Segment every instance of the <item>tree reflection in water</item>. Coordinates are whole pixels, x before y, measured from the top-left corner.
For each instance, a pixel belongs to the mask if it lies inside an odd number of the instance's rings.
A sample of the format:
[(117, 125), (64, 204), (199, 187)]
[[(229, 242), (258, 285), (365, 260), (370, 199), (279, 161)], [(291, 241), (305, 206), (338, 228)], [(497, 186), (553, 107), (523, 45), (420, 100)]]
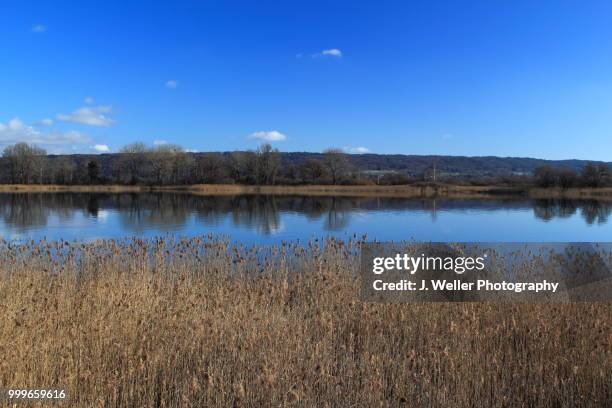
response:
[(435, 203), (427, 199), (364, 197), (241, 195), (233, 196), (204, 196), (175, 193), (17, 193), (13, 194), (0, 194), (0, 216), (5, 228), (15, 232), (21, 232), (34, 228), (45, 228), (52, 217), (58, 218), (60, 224), (67, 223), (77, 215), (95, 218), (103, 211), (114, 211), (124, 233), (137, 234), (153, 229), (162, 232), (179, 231), (192, 221), (211, 228), (227, 222), (237, 227), (247, 228), (266, 235), (274, 234), (282, 229), (282, 213), (300, 214), (310, 221), (321, 220), (323, 229), (327, 231), (341, 231), (348, 228), (353, 214), (360, 212), (398, 211), (436, 213), (446, 211), (458, 212), (468, 210), (488, 211), (511, 210), (532, 210), (535, 218), (546, 221), (569, 218), (579, 214), (587, 224), (604, 224), (608, 222), (612, 207), (612, 202), (589, 200), (523, 200), (519, 199), (465, 200), (436, 199)]
[(556, 200), (549, 199), (545, 200), (535, 200), (533, 203), (534, 214), (537, 218), (545, 221), (549, 221), (555, 218), (570, 218), (579, 210), (586, 223), (590, 225), (595, 224), (604, 224), (608, 222), (608, 218), (612, 210), (612, 203), (594, 200), (574, 200), (560, 199)]

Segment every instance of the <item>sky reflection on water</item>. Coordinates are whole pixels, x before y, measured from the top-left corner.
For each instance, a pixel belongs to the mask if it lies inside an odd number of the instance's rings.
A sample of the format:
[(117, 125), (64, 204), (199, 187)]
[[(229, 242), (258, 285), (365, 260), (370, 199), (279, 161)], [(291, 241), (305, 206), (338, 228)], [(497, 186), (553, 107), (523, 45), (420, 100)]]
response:
[(213, 233), (227, 235), (233, 240), (250, 244), (266, 244), (298, 239), (303, 240), (331, 235), (342, 238), (367, 234), (368, 239), (387, 240), (502, 242), (549, 242), (610, 241), (612, 230), (609, 220), (612, 209), (612, 203), (592, 200), (534, 200), (522, 199), (468, 200), (430, 199), (287, 196), (202, 196), (169, 193), (145, 194), (29, 193), (25, 194), (0, 194), (0, 235), (6, 239), (43, 239), (88, 240), (134, 236), (154, 236), (168, 234), (191, 236)]

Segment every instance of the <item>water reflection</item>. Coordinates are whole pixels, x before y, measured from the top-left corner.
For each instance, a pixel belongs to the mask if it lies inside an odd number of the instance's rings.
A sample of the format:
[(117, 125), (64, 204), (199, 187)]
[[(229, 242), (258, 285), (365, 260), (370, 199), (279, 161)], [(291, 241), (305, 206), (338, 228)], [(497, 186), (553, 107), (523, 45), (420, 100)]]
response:
[(579, 217), (588, 225), (599, 225), (606, 224), (612, 211), (612, 203), (593, 200), (535, 200), (513, 199), (477, 200), (421, 199), (366, 197), (274, 196), (256, 195), (220, 196), (203, 196), (168, 193), (132, 193), (110, 194), (75, 193), (28, 193), (24, 194), (0, 194), (0, 216), (4, 235), (18, 234), (33, 230), (44, 232), (52, 223), (60, 228), (84, 219), (102, 222), (110, 213), (115, 217), (119, 234), (138, 234), (152, 230), (162, 232), (183, 231), (188, 225), (195, 224), (213, 227), (229, 222), (234, 228), (251, 230), (263, 235), (274, 234), (283, 229), (283, 214), (299, 215), (308, 222), (321, 221), (321, 229), (329, 232), (346, 230), (358, 215), (388, 213), (422, 213), (431, 215), (431, 223), (435, 223), (437, 215), (444, 212), (463, 214), (517, 211), (532, 212), (535, 219), (547, 222)]
[(580, 210), (580, 214), (587, 224), (604, 224), (608, 222), (608, 218), (612, 210), (612, 203), (593, 200), (589, 200), (545, 199), (547, 200), (540, 199), (533, 202), (534, 216), (547, 222), (556, 218), (569, 218), (575, 215), (578, 210)]

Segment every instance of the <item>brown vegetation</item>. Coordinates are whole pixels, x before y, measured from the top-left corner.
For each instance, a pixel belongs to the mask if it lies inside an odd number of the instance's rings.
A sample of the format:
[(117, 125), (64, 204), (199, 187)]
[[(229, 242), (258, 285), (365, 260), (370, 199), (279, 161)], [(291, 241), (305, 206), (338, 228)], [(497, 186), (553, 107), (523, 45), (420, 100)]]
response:
[(141, 186), (119, 185), (36, 185), (32, 184), (28, 185), (22, 184), (0, 184), (0, 192), (7, 193), (11, 193), (15, 192), (22, 193), (37, 192), (41, 193), (48, 192), (105, 192), (114, 193), (125, 192), (144, 192), (151, 191), (151, 187)]
[(303, 185), (299, 186), (267, 185), (211, 184), (205, 184), (182, 186), (149, 186), (127, 185), (48, 185), (0, 184), (0, 192), (138, 192), (161, 191), (177, 191), (211, 195), (258, 194), (340, 195), (345, 196), (375, 195), (405, 197), (424, 197), (438, 195), (465, 194), (516, 194), (516, 189), (481, 186), (462, 186), (440, 185), (410, 185), (386, 186), (368, 185), (364, 186), (320, 185)]
[(365, 185), (313, 185), (291, 186), (259, 186), (237, 185), (198, 185), (178, 187), (169, 187), (169, 189), (181, 191), (188, 191), (195, 194), (215, 195), (228, 194), (254, 194), (285, 195), (289, 194), (304, 195), (366, 196), (422, 198), (440, 196), (462, 198), (507, 195), (516, 195), (521, 191), (511, 188), (501, 188), (490, 186), (460, 186), (426, 183), (415, 185), (397, 185), (393, 186)]
[(424, 183), (409, 185), (307, 185), (294, 186), (272, 185), (205, 184), (181, 186), (98, 185), (44, 185), (0, 184), (0, 192), (10, 193), (15, 192), (23, 193), (32, 192), (105, 192), (113, 193), (128, 192), (152, 192), (156, 191), (173, 192), (182, 192), (201, 195), (228, 195), (247, 194), (290, 195), (370, 197), (376, 196), (382, 197), (425, 198), (442, 197), (452, 199), (471, 198), (475, 199), (524, 197), (537, 199), (546, 198), (588, 199), (608, 200), (612, 198), (612, 188), (554, 188), (491, 186), (476, 186)]
[(612, 188), (571, 188), (567, 189), (557, 188), (534, 188), (529, 190), (529, 196), (533, 198), (555, 198), (578, 199), (594, 199), (607, 200), (612, 199)]
[(62, 242), (19, 245), (4, 243), (0, 246), (0, 383), (5, 387), (67, 387), (70, 407), (161, 406), (454, 406), (555, 407), (604, 406), (611, 396), (609, 374), (612, 370), (610, 320), (612, 304), (507, 305), (476, 303), (452, 304), (371, 304), (360, 301), (356, 274), (358, 242), (312, 242), (305, 248), (290, 243), (278, 248), (231, 248), (226, 242), (196, 238), (172, 242), (162, 239), (69, 244)]

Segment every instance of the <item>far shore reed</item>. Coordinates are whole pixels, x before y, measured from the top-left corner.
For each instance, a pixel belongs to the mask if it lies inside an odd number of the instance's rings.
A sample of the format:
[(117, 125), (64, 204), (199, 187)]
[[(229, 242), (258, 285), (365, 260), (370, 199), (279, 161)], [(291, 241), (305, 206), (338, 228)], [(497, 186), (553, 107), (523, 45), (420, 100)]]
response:
[(90, 192), (94, 193), (153, 192), (182, 192), (201, 195), (226, 195), (249, 194), (281, 195), (356, 196), (366, 196), (422, 198), (444, 197), (461, 199), (465, 198), (480, 199), (507, 197), (587, 199), (612, 200), (612, 188), (540, 188), (525, 186), (510, 187), (506, 186), (473, 186), (442, 184), (402, 185), (390, 186), (368, 185), (303, 185), (299, 186), (265, 185), (212, 184), (168, 186), (120, 185), (31, 185), (5, 184), (0, 186), (0, 193), (55, 192)]
[(70, 398), (63, 407), (231, 407), (290, 406), (353, 407), (394, 406), (471, 407), (604, 407), (612, 398), (611, 303), (581, 303), (538, 305), (521, 305), (478, 303), (380, 304), (361, 302), (355, 271), (360, 241), (315, 241), (304, 244), (288, 243), (275, 247), (231, 246), (225, 239), (203, 237), (179, 239), (160, 238), (80, 243), (54, 242), (0, 243), (0, 383), (4, 388), (65, 387)]

